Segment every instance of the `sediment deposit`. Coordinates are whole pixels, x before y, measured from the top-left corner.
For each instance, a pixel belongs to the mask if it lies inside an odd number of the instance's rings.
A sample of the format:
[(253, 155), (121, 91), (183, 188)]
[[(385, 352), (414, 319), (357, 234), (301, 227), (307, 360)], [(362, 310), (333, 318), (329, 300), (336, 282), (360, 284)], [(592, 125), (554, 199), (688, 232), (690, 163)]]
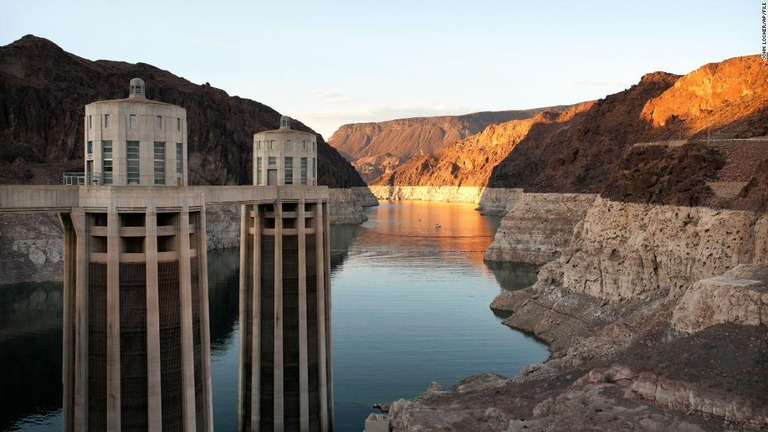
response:
[(373, 185), (369, 187), (372, 193), (380, 200), (388, 200), (392, 201), (405, 200), (433, 201), (465, 203), (478, 203), (485, 189), (484, 187), (436, 186), (391, 186)]

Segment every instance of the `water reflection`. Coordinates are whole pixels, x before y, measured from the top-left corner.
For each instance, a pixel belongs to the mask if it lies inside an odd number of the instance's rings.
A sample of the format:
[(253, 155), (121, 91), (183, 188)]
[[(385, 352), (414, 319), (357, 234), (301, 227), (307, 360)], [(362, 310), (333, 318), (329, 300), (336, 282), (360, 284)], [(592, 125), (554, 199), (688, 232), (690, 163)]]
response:
[(225, 349), (235, 330), (239, 311), (239, 249), (228, 249), (230, 250), (212, 251), (208, 253), (209, 307), (210, 321), (211, 351)]
[(535, 278), (535, 268), (526, 276), (524, 268), (518, 268), (518, 275), (504, 275), (505, 268), (498, 268), (498, 275), (484, 263), (482, 257), (498, 225), (498, 220), (484, 218), (468, 205), (422, 202), (383, 203), (374, 209), (351, 246), (346, 261), (333, 275), (333, 296), (334, 378), (337, 431), (360, 431), (373, 402), (388, 402), (401, 397), (411, 397), (425, 390), (432, 380), (449, 386), (469, 375), (486, 372), (514, 375), (526, 364), (542, 361), (547, 355), (546, 347), (528, 336), (503, 326), (487, 307), (501, 289), (499, 280), (518, 280), (517, 286)]
[[(546, 347), (528, 336), (505, 327), (487, 308), (500, 289), (519, 289), (535, 280), (535, 268), (482, 262), (482, 255), (498, 225), (497, 220), (482, 217), (469, 206), (433, 203), (382, 203), (363, 226), (333, 226), (331, 232), (333, 300), (334, 375), (337, 432), (360, 431), (372, 403), (410, 397), (423, 391), (432, 380), (449, 386), (467, 375), (489, 371), (513, 376), (524, 365), (546, 359)], [(61, 284), (26, 284), (0, 287), (0, 421), (0, 430), (46, 431), (61, 430)], [(211, 342), (211, 367), (215, 430), (235, 430), (237, 413), (239, 252), (235, 249), (208, 253)]]
[(46, 430), (61, 429), (60, 411), (62, 404), (61, 364), (62, 360), (62, 285), (54, 283), (4, 285), (0, 289), (0, 430), (13, 430), (20, 419), (29, 418), (32, 424), (42, 424)]
[(501, 288), (505, 290), (513, 291), (523, 289), (533, 285), (537, 279), (537, 274), (539, 266), (535, 264), (486, 261), (485, 264), (493, 273)]
[(349, 249), (353, 242), (356, 240), (362, 229), (360, 225), (333, 225), (330, 232), (331, 254), (331, 272), (334, 273), (336, 269), (344, 263), (348, 255)]

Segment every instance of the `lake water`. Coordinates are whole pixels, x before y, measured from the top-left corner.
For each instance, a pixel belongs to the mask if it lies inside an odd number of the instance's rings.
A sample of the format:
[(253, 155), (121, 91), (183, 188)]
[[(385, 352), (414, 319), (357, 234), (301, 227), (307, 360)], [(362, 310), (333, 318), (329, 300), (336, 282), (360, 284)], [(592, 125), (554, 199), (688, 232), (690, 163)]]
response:
[[(449, 387), (468, 375), (490, 372), (513, 376), (525, 365), (543, 361), (548, 355), (546, 347), (533, 338), (504, 326), (487, 306), (502, 289), (519, 289), (535, 281), (535, 268), (523, 265), (488, 265), (481, 259), (498, 225), (498, 219), (482, 217), (468, 205), (419, 202), (383, 203), (369, 212), (370, 219), (361, 226), (332, 226), (333, 351), (336, 431), (361, 431), (371, 405), (414, 396), (424, 391), (433, 380)], [(26, 284), (0, 287), (0, 431), (61, 431), (61, 284)], [(236, 429), (238, 274), (238, 251), (209, 252), (209, 289), (210, 295), (212, 375), (215, 428), (221, 432)]]

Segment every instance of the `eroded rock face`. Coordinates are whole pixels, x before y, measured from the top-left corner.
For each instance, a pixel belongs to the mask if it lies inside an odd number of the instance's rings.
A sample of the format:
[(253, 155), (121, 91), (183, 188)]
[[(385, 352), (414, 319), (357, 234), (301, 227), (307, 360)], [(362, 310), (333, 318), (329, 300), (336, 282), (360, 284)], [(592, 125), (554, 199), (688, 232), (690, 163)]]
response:
[(51, 214), (33, 214), (27, 215), (11, 214), (9, 215), (0, 215), (0, 284), (10, 284), (24, 282), (58, 281), (63, 278), (63, 239), (61, 227), (55, 215)]
[(494, 240), (484, 255), (484, 260), (520, 262), (543, 264), (558, 258), (562, 250), (569, 246), (576, 225), (583, 220), (588, 210), (596, 199), (597, 195), (569, 194), (535, 194), (523, 193), (508, 209), (508, 211), (495, 235)]
[(330, 197), (330, 213), (331, 223), (338, 224), (359, 224), (368, 219), (364, 212), (364, 210), (358, 195), (352, 189), (329, 189)]
[(687, 290), (674, 310), (672, 318), (672, 330), (686, 334), (694, 333), (714, 325), (728, 323), (756, 326), (768, 326), (768, 267), (740, 265), (722, 276), (700, 280)]
[(670, 292), (677, 297), (693, 283), (699, 280), (722, 275), (737, 265), (765, 261), (768, 256), (768, 232), (766, 216), (749, 212), (693, 207), (665, 206), (619, 203), (599, 198), (589, 210), (581, 227), (575, 231), (572, 244), (564, 251), (560, 261), (563, 273), (563, 286), (573, 291), (612, 301), (623, 299), (637, 299), (646, 298), (660, 292)]
[(523, 189), (495, 188), (485, 188), (481, 196), (477, 209), (480, 213), (484, 215), (502, 217), (506, 215), (510, 210), (514, 208), (524, 193)]

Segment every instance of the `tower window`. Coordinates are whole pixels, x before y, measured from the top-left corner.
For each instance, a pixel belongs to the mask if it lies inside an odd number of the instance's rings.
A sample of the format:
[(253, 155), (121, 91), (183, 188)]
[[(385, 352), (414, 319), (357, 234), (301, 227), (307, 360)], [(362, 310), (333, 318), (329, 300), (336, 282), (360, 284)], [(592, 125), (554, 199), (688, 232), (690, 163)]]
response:
[(103, 180), (104, 184), (113, 184), (113, 152), (112, 141), (102, 141), (102, 158)]
[(270, 149), (274, 149), (275, 147), (275, 141), (273, 140), (270, 141), (270, 145), (269, 147)]
[(306, 185), (307, 183), (307, 158), (303, 156), (300, 160), (300, 169), (301, 181), (301, 185)]
[(292, 141), (290, 140), (286, 140), (285, 145), (285, 150), (287, 151), (291, 151), (293, 150), (292, 145)]
[(92, 116), (89, 115), (88, 118), (88, 129), (92, 129)]
[(137, 141), (127, 141), (126, 150), (127, 184), (140, 184), (140, 179), (139, 142)]
[(159, 185), (165, 184), (165, 142), (154, 142), (154, 184)]
[(109, 114), (105, 114), (104, 117), (104, 127), (107, 128), (110, 126), (110, 116)]
[(176, 143), (176, 172), (178, 175), (182, 175), (183, 171), (183, 147), (182, 143)]
[(137, 118), (135, 114), (130, 114), (129, 117), (129, 127), (132, 128), (136, 128), (137, 126)]
[(262, 183), (262, 174), (263, 170), (262, 165), (262, 157), (257, 157), (256, 168), (256, 185), (261, 185)]
[(177, 131), (181, 131), (181, 119), (179, 118), (177, 118), (177, 122), (176, 123), (177, 127)]
[(162, 116), (156, 116), (155, 121), (155, 128), (158, 129), (162, 130), (163, 129), (162, 125), (163, 126)]
[(268, 158), (268, 162), (269, 166), (276, 166), (276, 157), (271, 156)]
[(293, 184), (293, 158), (291, 157), (285, 157), (285, 163), (284, 167), (285, 173), (285, 185), (289, 185)]
[(88, 155), (92, 155), (93, 153), (93, 143), (92, 141), (88, 141), (87, 144), (87, 153)]

